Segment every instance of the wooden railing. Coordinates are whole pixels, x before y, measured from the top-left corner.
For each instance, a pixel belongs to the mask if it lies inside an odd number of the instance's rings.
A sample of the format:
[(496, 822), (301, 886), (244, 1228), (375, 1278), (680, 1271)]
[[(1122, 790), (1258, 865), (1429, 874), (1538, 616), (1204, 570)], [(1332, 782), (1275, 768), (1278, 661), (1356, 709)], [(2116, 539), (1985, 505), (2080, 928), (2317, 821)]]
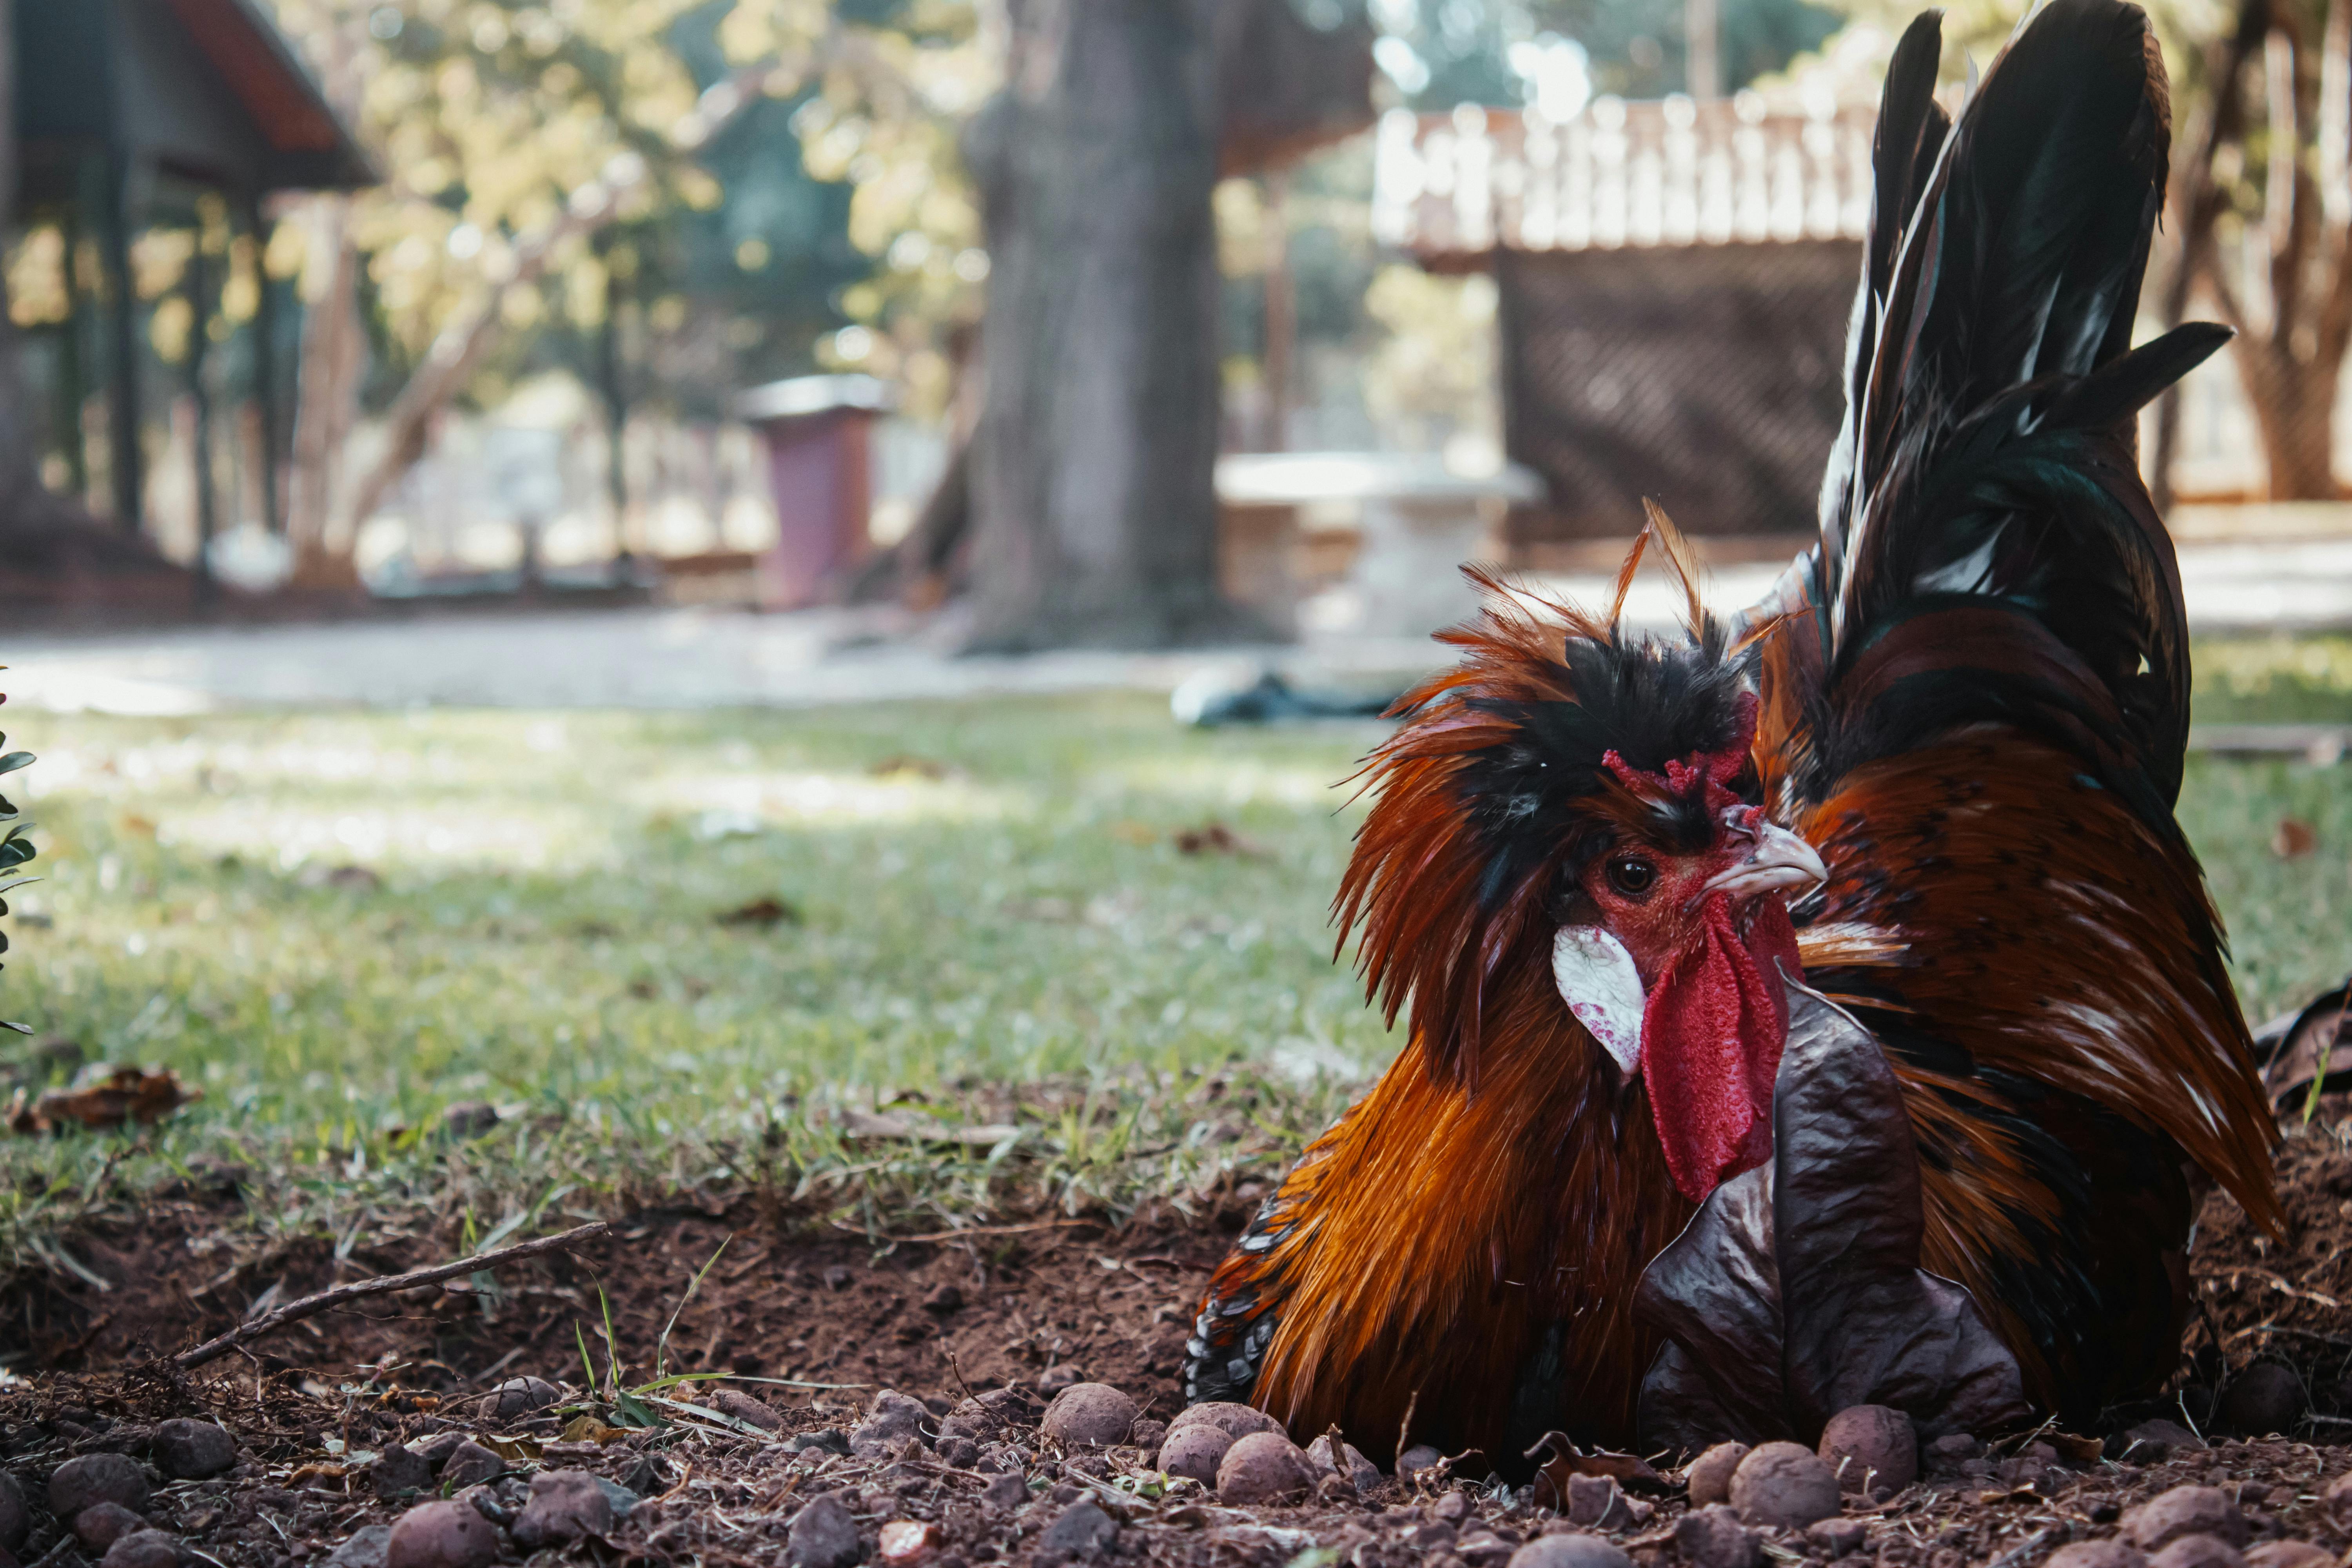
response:
[(1773, 108), (1753, 92), (1703, 104), (1683, 96), (1637, 103), (1604, 96), (1566, 123), (1551, 123), (1536, 113), (1462, 107), (1441, 116), (1394, 110), (1380, 125), (1373, 220), (1376, 239), (1413, 251), (1425, 261), (1466, 260), (1499, 247), (1537, 251), (1790, 241), (1862, 237), (1869, 216), (1873, 106), (1818, 106), (1811, 110)]

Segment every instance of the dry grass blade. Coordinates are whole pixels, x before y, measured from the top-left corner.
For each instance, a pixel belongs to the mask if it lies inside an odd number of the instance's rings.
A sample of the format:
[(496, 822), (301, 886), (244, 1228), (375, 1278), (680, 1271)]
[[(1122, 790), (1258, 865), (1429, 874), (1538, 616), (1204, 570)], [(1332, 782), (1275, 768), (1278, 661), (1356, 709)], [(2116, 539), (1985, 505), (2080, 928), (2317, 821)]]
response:
[(201, 1365), (247, 1342), (351, 1300), (443, 1281), (531, 1257), (566, 1250), (606, 1233), (611, 1227), (606, 1222), (596, 1222), (555, 1235), (477, 1255), (450, 1263), (343, 1285), (298, 1300), (171, 1358), (173, 1364), (184, 1370)]

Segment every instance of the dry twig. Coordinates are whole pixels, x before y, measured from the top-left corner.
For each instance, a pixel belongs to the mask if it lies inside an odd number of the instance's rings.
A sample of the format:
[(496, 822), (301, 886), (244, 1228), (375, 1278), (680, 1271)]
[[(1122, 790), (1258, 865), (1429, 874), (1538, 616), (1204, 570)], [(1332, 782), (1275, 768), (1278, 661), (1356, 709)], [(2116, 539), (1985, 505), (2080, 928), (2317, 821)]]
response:
[(254, 1339), (355, 1300), (436, 1283), (535, 1256), (566, 1250), (610, 1232), (609, 1223), (596, 1222), (551, 1236), (477, 1255), (447, 1264), (350, 1283), (297, 1300), (172, 1358), (173, 1363), (184, 1370), (201, 1365)]

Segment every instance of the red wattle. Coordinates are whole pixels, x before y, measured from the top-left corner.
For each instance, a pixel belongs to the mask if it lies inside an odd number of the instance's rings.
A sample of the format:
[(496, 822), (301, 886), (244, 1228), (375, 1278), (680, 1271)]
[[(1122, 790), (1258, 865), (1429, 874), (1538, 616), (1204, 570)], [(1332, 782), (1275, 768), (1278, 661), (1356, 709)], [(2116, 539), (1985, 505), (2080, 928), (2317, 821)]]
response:
[(1717, 891), (1700, 906), (1698, 930), (1648, 994), (1644, 1011), (1642, 1068), (1671, 1177), (1686, 1197), (1700, 1203), (1722, 1182), (1770, 1157), (1772, 1090), (1787, 1036), (1788, 1012), (1782, 976), (1801, 977), (1793, 929), (1785, 907), (1776, 897), (1760, 900), (1743, 941), (1729, 895)]

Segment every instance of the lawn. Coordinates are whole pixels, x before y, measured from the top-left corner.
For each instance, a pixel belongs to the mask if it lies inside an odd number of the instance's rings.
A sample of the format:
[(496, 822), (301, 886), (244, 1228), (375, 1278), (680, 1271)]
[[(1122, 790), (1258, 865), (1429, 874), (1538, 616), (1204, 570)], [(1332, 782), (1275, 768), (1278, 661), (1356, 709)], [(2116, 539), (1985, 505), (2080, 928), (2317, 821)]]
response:
[[(0, 1142), (0, 1267), (54, 1243), (59, 1226), (213, 1153), (245, 1161), (271, 1189), (257, 1223), (346, 1233), (373, 1205), (433, 1203), (478, 1232), (700, 1184), (766, 1186), (782, 1202), (875, 1226), (985, 1220), (1044, 1205), (1118, 1215), (1276, 1164), (1382, 1064), (1396, 1044), (1333, 953), (1327, 908), (1358, 812), (1342, 783), (1380, 727), (1349, 724), (1206, 734), (1176, 729), (1158, 699), (1112, 695), (789, 713), (346, 713), (142, 720), (19, 713), (11, 742), (40, 752), (24, 788), (47, 879), (18, 899), (1, 1010), (98, 1059), (172, 1067), (205, 1097), (156, 1133)], [(2352, 796), (2340, 768), (2193, 760), (2181, 809), (2236, 942), (2236, 975), (2254, 1017), (2298, 1001), (2352, 969)], [(2329, 640), (2200, 648), (2200, 719), (2352, 718), (2352, 642)], [(968, 1142), (880, 1138), (855, 1116), (891, 1109), (950, 1126), (1013, 1123), (1021, 1134)], [(498, 1105), (501, 1126), (453, 1150), (440, 1115), (466, 1100)], [(2284, 862), (2267, 847), (2284, 814), (2317, 826), (2318, 850)], [(16, 1079), (37, 1084), (54, 1058), (14, 1047)], [(1229, 839), (1187, 854), (1180, 836), (1215, 823)]]

